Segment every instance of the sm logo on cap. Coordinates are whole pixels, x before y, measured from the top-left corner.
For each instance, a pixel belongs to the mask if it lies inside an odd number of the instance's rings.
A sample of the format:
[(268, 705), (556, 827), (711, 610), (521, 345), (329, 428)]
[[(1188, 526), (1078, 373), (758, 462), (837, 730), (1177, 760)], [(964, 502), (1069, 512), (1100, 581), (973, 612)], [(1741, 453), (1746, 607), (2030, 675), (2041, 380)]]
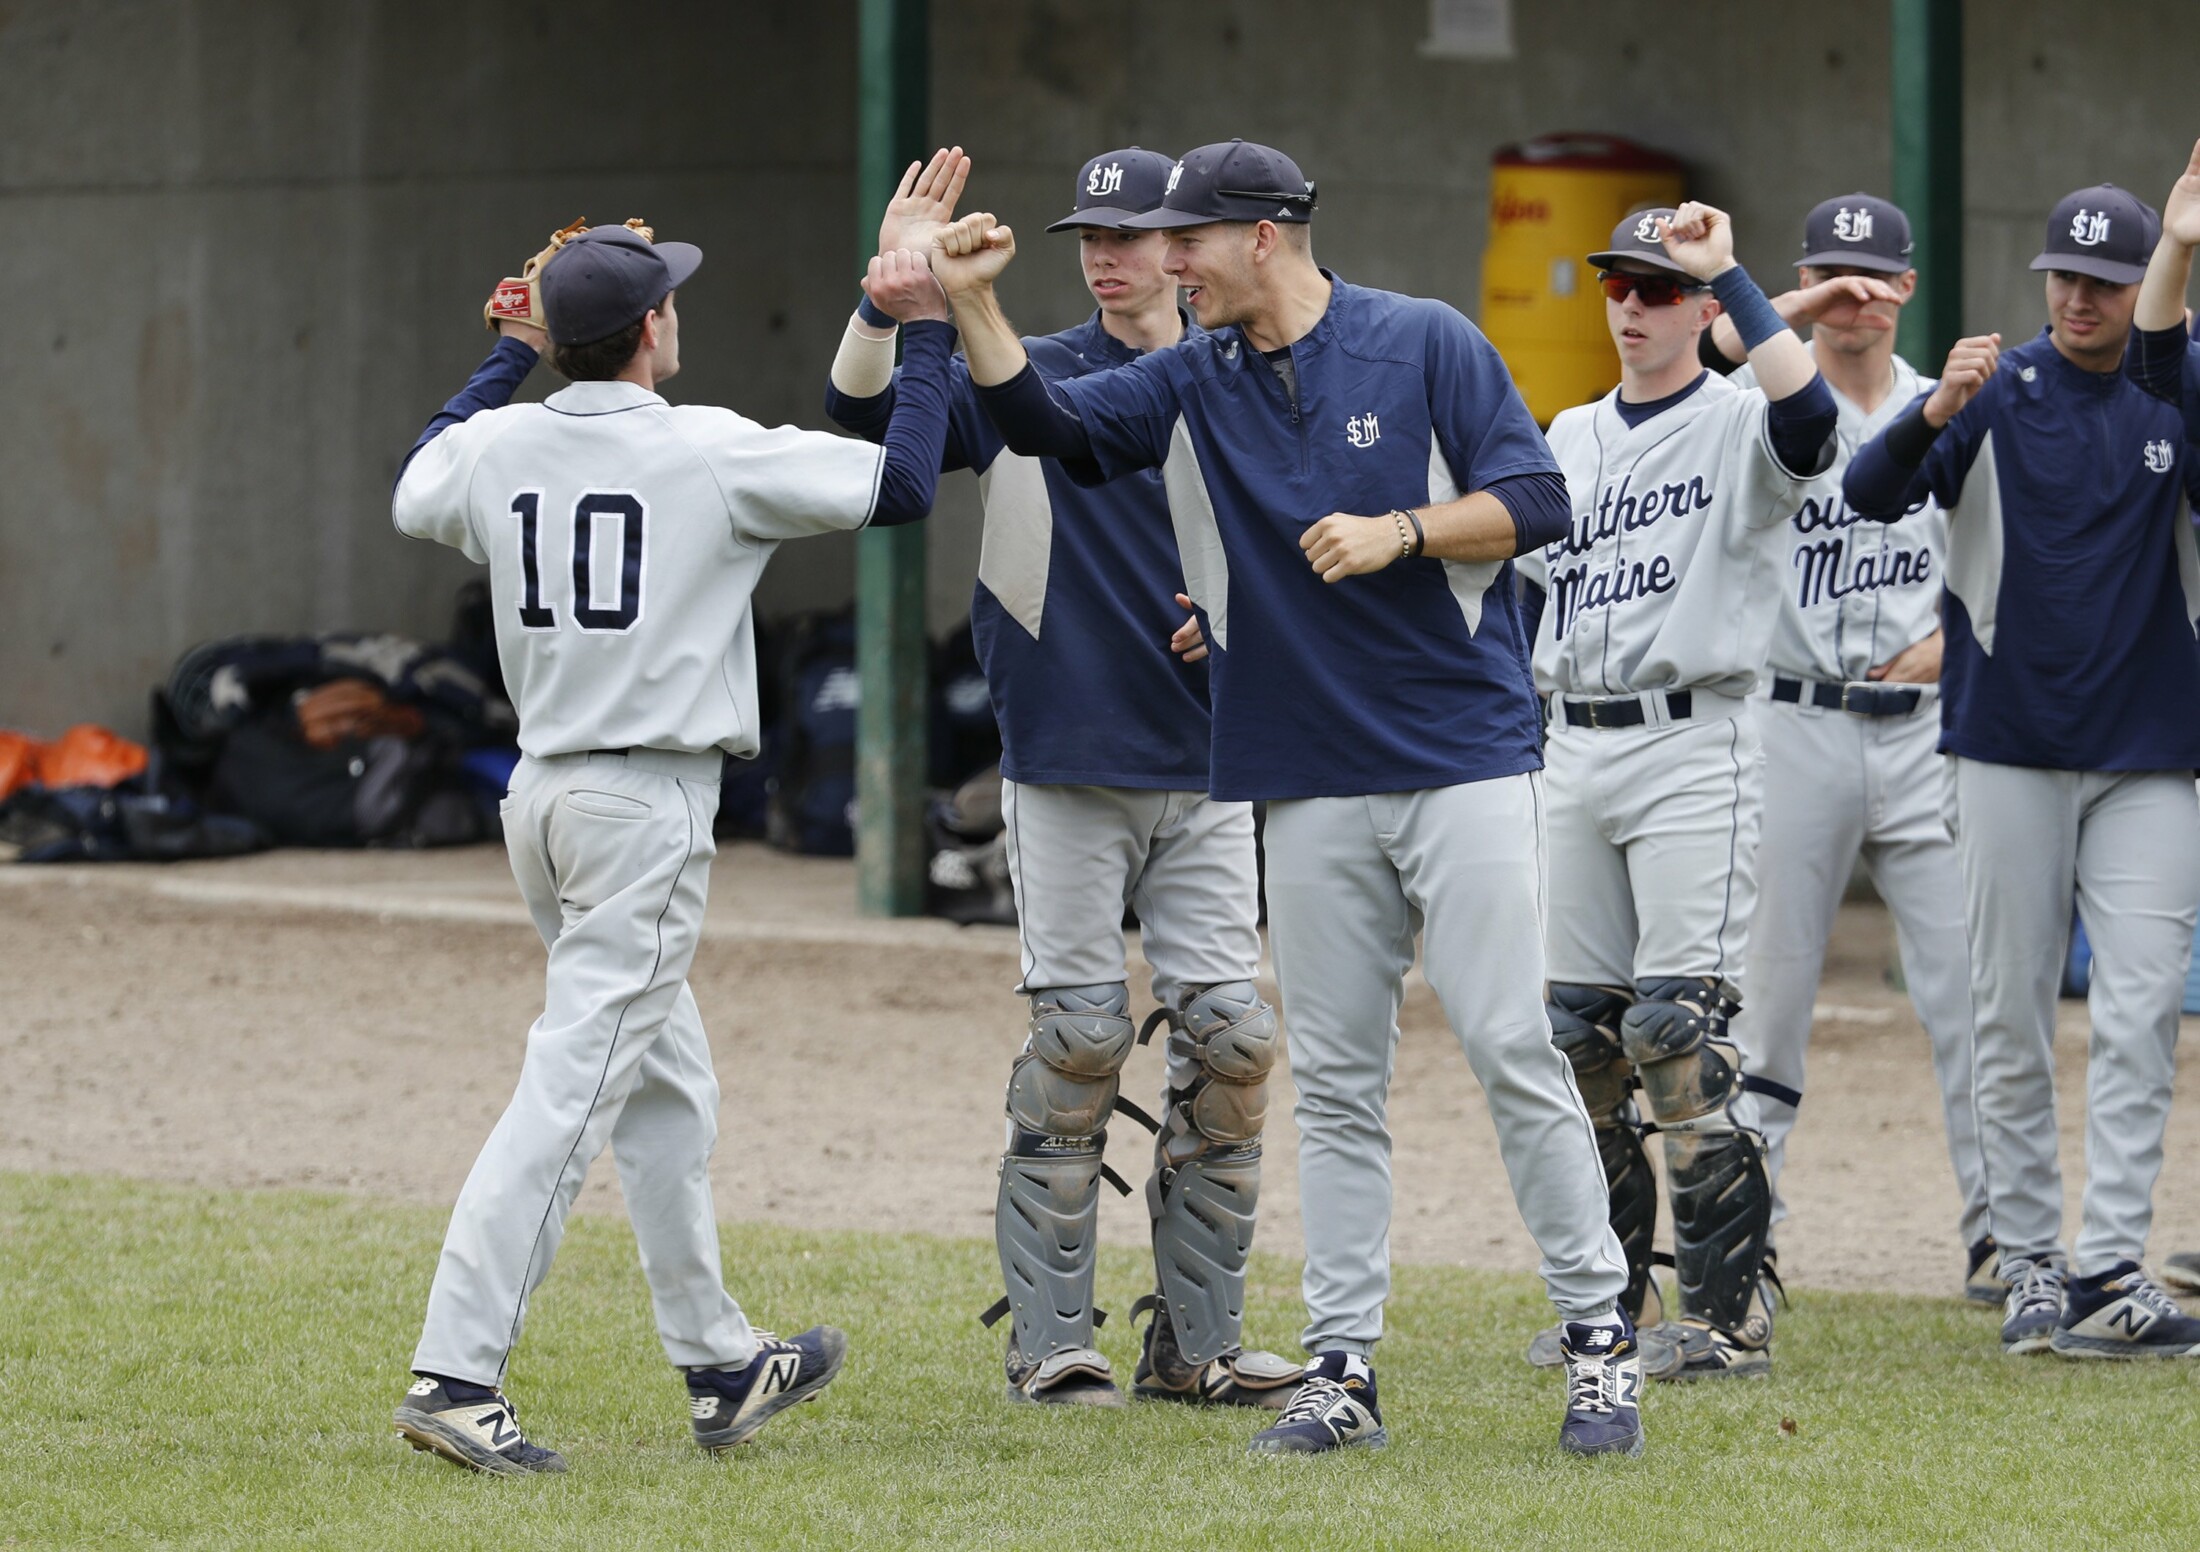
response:
[(1873, 234), (1873, 215), (1868, 209), (1852, 210), (1844, 206), (1837, 211), (1833, 225), (1834, 236), (1839, 240), (1852, 243), (1867, 241)]
[(1180, 160), (1173, 166), (1165, 187), (1164, 196), (1173, 193), (1177, 187), (1183, 171), (1183, 164)]
[(1660, 238), (1657, 224), (1658, 218), (1655, 213), (1646, 213), (1635, 225), (1632, 235), (1638, 241), (1648, 243), (1658, 242)]
[(1095, 166), (1088, 177), (1085, 191), (1092, 196), (1107, 196), (1117, 192), (1122, 188), (1124, 173), (1121, 163), (1111, 163), (1104, 167)]
[(2084, 246), (2098, 245), (2108, 238), (2110, 230), (2110, 215), (2106, 212), (2089, 212), (2081, 207), (2073, 218), (2069, 235), (2076, 242)]

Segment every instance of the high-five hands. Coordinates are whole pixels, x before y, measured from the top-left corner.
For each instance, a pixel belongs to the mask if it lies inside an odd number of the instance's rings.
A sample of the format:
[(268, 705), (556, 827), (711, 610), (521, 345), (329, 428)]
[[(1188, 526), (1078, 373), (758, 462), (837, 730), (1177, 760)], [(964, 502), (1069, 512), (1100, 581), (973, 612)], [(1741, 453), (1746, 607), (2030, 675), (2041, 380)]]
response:
[(1939, 382), (1924, 405), (1923, 417), (1930, 426), (1943, 427), (1972, 399), (1997, 369), (2002, 336), (1996, 333), (1961, 339), (1952, 348)]
[(947, 297), (931, 271), (925, 254), (898, 248), (874, 257), (869, 264), (863, 287), (873, 304), (903, 324), (921, 320), (946, 321), (951, 317)]
[(2200, 142), (2196, 142), (2184, 173), (2177, 179), (2165, 200), (2162, 215), (2162, 235), (2188, 248), (2200, 247)]
[(927, 163), (911, 162), (886, 208), (879, 231), (878, 252), (882, 255), (898, 250), (929, 251), (939, 231), (954, 220), (954, 207), (964, 190), (971, 168), (971, 161), (959, 146), (937, 150)]
[(1672, 218), (1658, 218), (1658, 232), (1668, 255), (1693, 278), (1706, 282), (1734, 264), (1732, 222), (1726, 213), (1699, 201), (1688, 201), (1679, 206)]
[(932, 271), (952, 298), (990, 285), (1014, 256), (1015, 247), (1012, 229), (998, 224), (990, 213), (974, 212), (937, 231), (931, 253)]

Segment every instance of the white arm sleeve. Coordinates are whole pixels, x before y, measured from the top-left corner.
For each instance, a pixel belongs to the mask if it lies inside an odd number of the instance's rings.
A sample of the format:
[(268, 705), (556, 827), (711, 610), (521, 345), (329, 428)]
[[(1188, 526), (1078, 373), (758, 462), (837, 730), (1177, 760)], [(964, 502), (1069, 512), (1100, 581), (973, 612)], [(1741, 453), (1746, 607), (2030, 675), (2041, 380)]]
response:
[(866, 323), (859, 314), (852, 316), (831, 368), (830, 379), (833, 387), (852, 398), (870, 399), (884, 392), (891, 383), (895, 361), (895, 341), (898, 330), (890, 328), (881, 331)]

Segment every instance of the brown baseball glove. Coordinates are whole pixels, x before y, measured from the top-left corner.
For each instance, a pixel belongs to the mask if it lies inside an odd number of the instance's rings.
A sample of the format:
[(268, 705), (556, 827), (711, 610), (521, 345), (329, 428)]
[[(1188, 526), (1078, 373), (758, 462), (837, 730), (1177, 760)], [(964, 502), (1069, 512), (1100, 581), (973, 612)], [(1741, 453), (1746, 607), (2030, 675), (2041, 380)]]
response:
[[(541, 304), (538, 281), (541, 269), (568, 242), (589, 228), (585, 217), (551, 234), (546, 246), (528, 260), (517, 277), (507, 277), (498, 283), (483, 309), (485, 325), (491, 332), (496, 332), (500, 323), (508, 321), (526, 324), (547, 331), (547, 321)], [(654, 242), (654, 231), (640, 218), (632, 218), (623, 224)]]

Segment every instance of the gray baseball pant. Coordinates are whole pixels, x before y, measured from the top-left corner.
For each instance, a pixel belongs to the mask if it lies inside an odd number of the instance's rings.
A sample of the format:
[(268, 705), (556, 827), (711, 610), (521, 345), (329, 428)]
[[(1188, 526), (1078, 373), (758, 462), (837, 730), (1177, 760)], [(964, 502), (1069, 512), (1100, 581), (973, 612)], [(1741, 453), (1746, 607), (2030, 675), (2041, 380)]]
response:
[(2002, 765), (1955, 758), (1951, 818), (1963, 872), (1975, 1018), (1975, 1101), (1993, 1232), (2005, 1258), (2060, 1255), (2064, 1245), (2051, 1043), (2074, 894), (2093, 948), (2086, 1128), (2087, 1179), (2073, 1270), (2084, 1277), (2144, 1256), (2172, 1089), (2181, 1002), (2200, 903), (2200, 809), (2191, 772), (2084, 772)]
[[(1938, 752), (1937, 697), (1929, 693), (1909, 716), (1876, 718), (1761, 699), (1752, 705), (1767, 762), (1762, 827), (1757, 854), (1758, 898), (1750, 928), (1747, 1002), (1731, 1026), (1747, 1075), (1802, 1095), (1813, 1008), (1835, 915), (1859, 854), (1895, 920), (1900, 958), (1911, 999), (1928, 1035), (1961, 1206), (1959, 1231), (1966, 1246), (1986, 1235), (1986, 1196), (1972, 1098), (1972, 1013), (1961, 867), (1943, 815), (1944, 761)], [(1766, 1142), (1767, 1172), (1775, 1190), (1774, 1229), (1788, 1214), (1779, 1187), (1787, 1139), (1799, 1116), (1794, 1104), (1758, 1088), (1743, 1101)]]
[(1125, 979), (1126, 949), (1123, 922), (1126, 904), (1141, 922), (1143, 951), (1152, 969), (1155, 1000), (1172, 1005), (1186, 988), (1253, 980), (1259, 971), (1258, 868), (1250, 803), (1215, 801), (1204, 793), (1087, 786), (1023, 784), (1003, 779), (1002, 798), (1009, 867), (1018, 911), (1022, 954), (1022, 991), (1112, 984)]
[(595, 1156), (612, 1146), (666, 1356), (678, 1367), (743, 1366), (759, 1349), (747, 1319), (724, 1288), (708, 1163), (716, 1142), (719, 1090), (699, 1013), (686, 981), (703, 917), (719, 787), (720, 756), (635, 751), (521, 760), (503, 809), (506, 843), (516, 880), (549, 953), (544, 1010), (530, 1030), (518, 1085), (461, 1190), (438, 1265), (413, 1369), (478, 1384), (498, 1385), (523, 1324), (528, 1299), (550, 1269), (573, 1201)]
[(1292, 1063), (1305, 1243), (1306, 1349), (1369, 1354), (1380, 1337), (1390, 1284), (1391, 1140), (1385, 1117), (1404, 985), (1421, 934), (1423, 968), (1487, 1098), (1516, 1203), (1542, 1254), (1541, 1272), (1553, 1302), (1567, 1319), (1609, 1312), (1627, 1283), (1623, 1252), (1608, 1223), (1606, 1185), (1591, 1127), (1567, 1060), (1554, 1046), (1545, 1008), (1542, 931), (1544, 892), (1541, 777), (1525, 774), (1420, 791), (1270, 802), (1266, 833), (1270, 935)]

